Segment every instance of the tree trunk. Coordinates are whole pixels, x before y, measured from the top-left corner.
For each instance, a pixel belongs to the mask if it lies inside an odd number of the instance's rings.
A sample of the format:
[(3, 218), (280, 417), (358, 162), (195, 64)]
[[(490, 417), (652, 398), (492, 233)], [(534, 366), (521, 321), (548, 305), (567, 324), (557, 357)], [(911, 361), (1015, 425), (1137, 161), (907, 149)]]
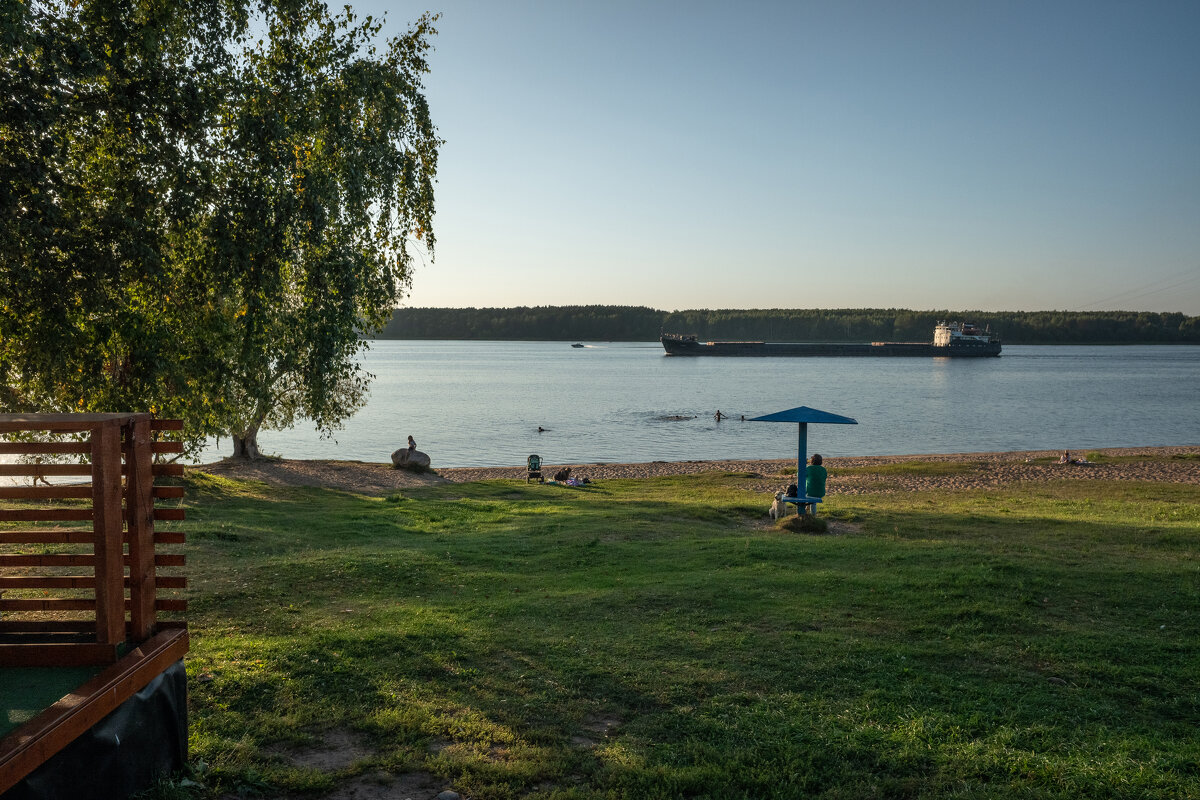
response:
[(244, 435), (232, 434), (234, 446), (233, 458), (244, 459), (257, 459), (260, 455), (257, 443), (257, 438), (258, 426), (252, 426), (245, 431)]

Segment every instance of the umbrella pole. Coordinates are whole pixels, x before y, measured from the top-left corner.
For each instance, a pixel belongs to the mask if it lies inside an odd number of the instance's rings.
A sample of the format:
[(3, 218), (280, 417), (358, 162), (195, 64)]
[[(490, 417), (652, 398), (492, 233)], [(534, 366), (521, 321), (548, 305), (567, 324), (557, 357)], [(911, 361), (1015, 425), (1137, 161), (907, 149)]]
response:
[(805, 471), (807, 459), (807, 423), (802, 422), (797, 424), (799, 429), (798, 436), (797, 479), (797, 495), (806, 496), (805, 487)]

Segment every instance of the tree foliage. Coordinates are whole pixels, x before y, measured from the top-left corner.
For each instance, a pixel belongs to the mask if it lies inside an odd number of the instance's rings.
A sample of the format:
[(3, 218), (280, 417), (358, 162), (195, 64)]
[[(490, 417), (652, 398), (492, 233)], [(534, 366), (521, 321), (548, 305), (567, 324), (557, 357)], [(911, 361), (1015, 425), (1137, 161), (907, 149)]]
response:
[(362, 402), (369, 377), (358, 370), (359, 334), (383, 326), (410, 280), (412, 238), (430, 248), (438, 141), (420, 85), (433, 18), (424, 16), (402, 35), (377, 46), (382, 24), (348, 11), (334, 17), (319, 0), (278, 0), (251, 7), (237, 0), (107, 2), (100, 0), (6, 3), (0, 17), (4, 92), (0, 99), (0, 403), (3, 410), (150, 410), (184, 417), (193, 442), (210, 433), (231, 432), (250, 455), (260, 425), (288, 425), (302, 415), (329, 432)]
[(236, 276), (235, 282), (219, 289), (237, 302), (224, 304), (232, 373), (226, 387), (227, 426), (242, 454), (254, 455), (254, 435), (261, 424), (287, 428), (297, 416), (311, 417), (322, 430), (331, 430), (361, 405), (368, 383), (355, 358), (363, 344), (359, 331), (382, 327), (409, 281), (409, 235), (416, 235), (432, 248), (433, 181), (438, 144), (427, 105), (419, 90), (431, 20), (423, 17), (409, 34), (390, 41), (381, 55), (373, 47), (381, 25), (372, 19), (357, 21), (350, 12), (331, 18), (319, 4), (303, 7), (269, 11), (264, 21), (269, 33), (264, 39), (245, 43), (222, 108), (216, 179), (219, 200), (198, 230), (201, 261), (216, 264), (218, 273)]
[(127, 4), (40, 2), (5, 3), (0, 64), (6, 89), (0, 97), (0, 356), (5, 410), (102, 410), (155, 408), (167, 414), (180, 414), (206, 404), (190, 401), (185, 390), (193, 342), (178, 333), (188, 312), (176, 291), (185, 280), (171, 262), (170, 235), (185, 228), (205, 199), (203, 184), (195, 179), (205, 147), (203, 122), (211, 109), (208, 76), (220, 71), (229, 60), (221, 44), (238, 23), (211, 0), (189, 0), (175, 4), (136, 2)]

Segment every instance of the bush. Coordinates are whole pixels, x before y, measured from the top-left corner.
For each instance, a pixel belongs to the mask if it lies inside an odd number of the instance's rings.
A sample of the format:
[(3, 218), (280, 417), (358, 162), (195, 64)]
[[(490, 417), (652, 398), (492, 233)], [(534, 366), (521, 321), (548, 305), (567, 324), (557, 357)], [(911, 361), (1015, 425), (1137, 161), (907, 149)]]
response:
[(781, 530), (802, 533), (825, 533), (828, 529), (828, 524), (824, 519), (808, 514), (798, 514), (784, 517), (778, 521), (777, 527)]

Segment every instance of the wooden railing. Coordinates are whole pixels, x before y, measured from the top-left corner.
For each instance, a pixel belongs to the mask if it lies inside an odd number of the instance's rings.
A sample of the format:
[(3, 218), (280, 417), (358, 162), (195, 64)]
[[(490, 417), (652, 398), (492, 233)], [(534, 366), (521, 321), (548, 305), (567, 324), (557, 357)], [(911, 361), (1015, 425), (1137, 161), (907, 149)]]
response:
[[(155, 477), (182, 475), (182, 465), (154, 463), (154, 454), (183, 452), (180, 442), (161, 441), (163, 431), (179, 431), (180, 421), (154, 419), (151, 414), (92, 414), (88, 415), (0, 415), (0, 435), (38, 431), (46, 441), (0, 441), (0, 454), (24, 456), (27, 463), (5, 463), (0, 465), (0, 502), (0, 666), (54, 666), (113, 663), (125, 645), (135, 646), (149, 639), (159, 628), (177, 625), (158, 620), (158, 611), (186, 611), (186, 600), (160, 597), (160, 590), (186, 588), (186, 577), (159, 574), (159, 568), (184, 566), (184, 555), (159, 552), (161, 545), (183, 543), (183, 533), (155, 530), (155, 521), (183, 519), (183, 508), (156, 508), (155, 499), (182, 498), (184, 491), (181, 486), (154, 486)], [(28, 480), (55, 478), (53, 485), (11, 485), (13, 476)], [(87, 463), (37, 463), (43, 456), (54, 462), (61, 456), (86, 459)]]

